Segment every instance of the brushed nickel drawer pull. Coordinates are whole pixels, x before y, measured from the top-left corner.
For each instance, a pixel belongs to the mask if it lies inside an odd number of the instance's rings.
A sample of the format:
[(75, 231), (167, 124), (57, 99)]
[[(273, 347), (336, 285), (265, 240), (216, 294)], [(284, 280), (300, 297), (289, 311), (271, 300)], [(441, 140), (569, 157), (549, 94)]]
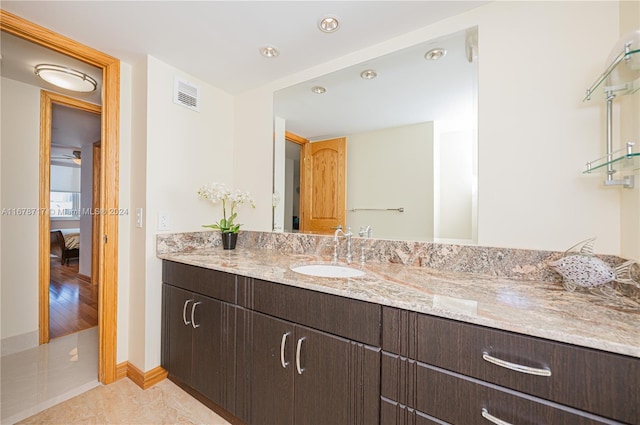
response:
[(499, 366), (515, 371), (533, 375), (542, 376), (551, 376), (551, 370), (546, 368), (535, 368), (514, 363), (509, 362), (492, 356), (487, 353), (488, 352), (483, 352), (483, 356), (482, 356), (484, 360)]
[(285, 361), (285, 349), (287, 336), (290, 335), (290, 332), (287, 332), (282, 335), (282, 337), (280, 351), (280, 358), (282, 367), (285, 368), (288, 366), (289, 362)]
[(191, 324), (191, 321), (187, 320), (186, 315), (186, 310), (189, 303), (193, 301), (193, 299), (188, 299), (190, 300), (186, 300), (183, 306), (183, 323), (188, 326), (189, 325)]
[(490, 414), (486, 408), (482, 408), (482, 417), (486, 419), (494, 424), (499, 425), (512, 425), (511, 423), (507, 422), (496, 417)]
[(195, 311), (197, 306), (201, 304), (201, 302), (196, 302), (192, 305), (191, 316), (191, 322), (192, 326), (194, 329), (200, 327), (200, 324), (196, 324), (195, 319)]
[(297, 341), (296, 354), (296, 365), (297, 373), (301, 375), (303, 374), (304, 368), (301, 368), (300, 360), (300, 356), (302, 343), (305, 339), (304, 336)]

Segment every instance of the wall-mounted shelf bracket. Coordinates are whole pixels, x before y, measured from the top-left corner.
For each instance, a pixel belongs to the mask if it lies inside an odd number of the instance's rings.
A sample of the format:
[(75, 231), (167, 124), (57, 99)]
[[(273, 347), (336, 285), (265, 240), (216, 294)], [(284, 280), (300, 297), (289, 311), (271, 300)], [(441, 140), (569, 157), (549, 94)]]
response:
[(632, 176), (624, 176), (623, 179), (615, 179), (605, 180), (604, 183), (605, 186), (618, 186), (620, 185), (627, 189), (633, 189), (634, 187), (635, 180), (635, 176), (631, 175)]

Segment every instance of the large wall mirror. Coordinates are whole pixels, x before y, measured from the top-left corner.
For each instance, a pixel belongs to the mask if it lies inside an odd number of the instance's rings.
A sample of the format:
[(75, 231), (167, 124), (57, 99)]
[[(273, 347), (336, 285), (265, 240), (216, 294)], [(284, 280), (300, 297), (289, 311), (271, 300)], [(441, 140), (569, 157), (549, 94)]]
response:
[[(318, 233), (331, 234), (336, 224), (351, 228), (355, 235), (362, 229), (370, 227), (372, 237), (388, 239), (477, 243), (477, 144), (478, 28), (471, 28), (423, 43), (277, 91), (274, 95), (274, 231)], [(310, 157), (311, 151), (323, 151), (321, 143), (335, 139), (344, 141), (343, 150), (336, 153), (325, 149), (328, 153), (319, 159)], [(310, 225), (309, 216), (334, 219), (322, 220), (320, 226)], [(346, 170), (340, 171), (339, 159), (342, 154)], [(341, 191), (347, 194), (344, 200), (338, 198)]]

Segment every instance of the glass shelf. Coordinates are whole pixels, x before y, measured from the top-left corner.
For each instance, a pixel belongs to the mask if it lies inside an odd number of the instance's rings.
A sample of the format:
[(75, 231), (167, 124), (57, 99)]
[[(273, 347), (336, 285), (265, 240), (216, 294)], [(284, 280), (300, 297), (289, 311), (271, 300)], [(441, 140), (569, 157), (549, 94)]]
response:
[(640, 153), (631, 153), (627, 154), (614, 154), (612, 161), (607, 161), (605, 157), (587, 163), (587, 169), (582, 174), (587, 174), (597, 172), (607, 172), (607, 166), (610, 164), (615, 165), (617, 170), (635, 171), (640, 169)]
[[(609, 76), (616, 68), (620, 63), (626, 60), (637, 60), (637, 58), (630, 58), (634, 55), (640, 53), (640, 49), (636, 49), (627, 51), (625, 48), (593, 84), (587, 91), (583, 101), (590, 100), (595, 91), (602, 83), (606, 81)], [(605, 87), (605, 90), (612, 89), (620, 94), (630, 94), (640, 89), (640, 85), (639, 78), (635, 80), (615, 87)]]

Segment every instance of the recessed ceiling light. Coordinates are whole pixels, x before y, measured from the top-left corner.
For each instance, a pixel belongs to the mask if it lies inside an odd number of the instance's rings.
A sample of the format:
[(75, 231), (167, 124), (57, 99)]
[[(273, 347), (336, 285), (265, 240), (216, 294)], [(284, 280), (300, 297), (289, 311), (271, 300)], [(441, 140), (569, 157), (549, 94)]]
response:
[(326, 33), (331, 33), (337, 31), (339, 28), (339, 22), (337, 18), (333, 16), (326, 16), (319, 21), (318, 26), (320, 30)]
[(425, 59), (430, 60), (436, 60), (440, 59), (445, 56), (446, 56), (447, 52), (445, 49), (441, 48), (436, 48), (429, 50), (425, 55)]
[(317, 94), (322, 94), (326, 92), (326, 88), (325, 88), (321, 86), (315, 86), (313, 87), (312, 87), (311, 91)]
[(372, 69), (368, 69), (363, 71), (362, 71), (360, 75), (362, 79), (373, 79), (377, 77), (378, 75), (376, 71)]
[(97, 81), (88, 75), (80, 71), (62, 66), (50, 64), (40, 64), (35, 66), (34, 72), (39, 77), (45, 81), (58, 87), (69, 90), (79, 92), (93, 92), (97, 87)]
[(278, 57), (279, 53), (278, 49), (272, 46), (265, 46), (260, 49), (260, 52), (264, 57), (269, 58), (273, 58)]

